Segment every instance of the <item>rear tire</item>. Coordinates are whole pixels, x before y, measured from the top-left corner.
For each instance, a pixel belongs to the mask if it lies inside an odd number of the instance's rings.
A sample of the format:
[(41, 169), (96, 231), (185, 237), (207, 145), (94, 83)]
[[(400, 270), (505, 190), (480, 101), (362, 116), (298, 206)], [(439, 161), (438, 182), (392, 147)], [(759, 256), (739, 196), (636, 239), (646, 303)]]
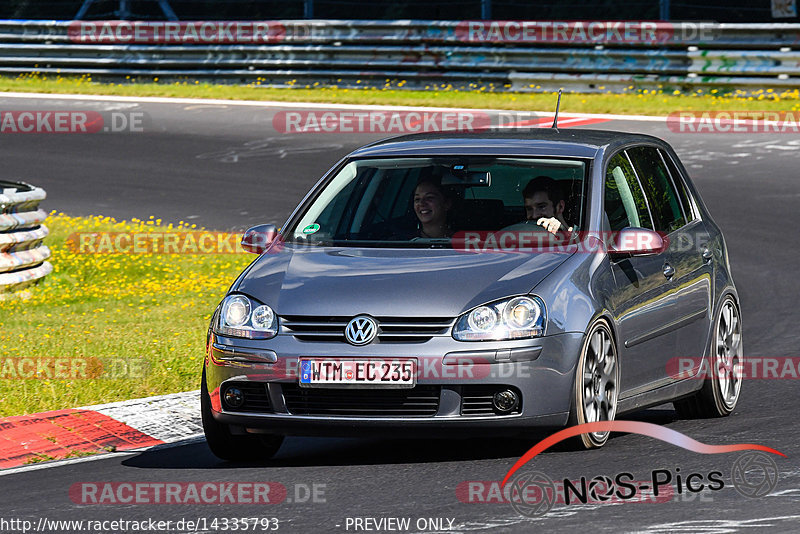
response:
[(738, 303), (731, 296), (727, 296), (723, 301), (714, 324), (707, 367), (701, 367), (701, 372), (705, 370), (707, 374), (701, 389), (690, 397), (672, 403), (681, 418), (700, 418), (723, 417), (729, 415), (735, 408), (740, 395), (742, 380), (743, 353), (742, 346), (742, 328)]
[(207, 443), (213, 454), (221, 459), (229, 461), (264, 461), (270, 459), (277, 453), (283, 441), (284, 437), (280, 435), (258, 434), (248, 435), (236, 435), (231, 433), (228, 425), (217, 422), (211, 412), (211, 404), (206, 381), (205, 368), (202, 375), (201, 390), (201, 412), (203, 428)]
[[(619, 364), (616, 345), (612, 332), (606, 321), (601, 319), (593, 323), (588, 330), (581, 351), (575, 375), (572, 406), (569, 422), (570, 426), (586, 423), (602, 421), (613, 421), (616, 415), (619, 386)], [(578, 435), (573, 442), (574, 447), (581, 449), (600, 448), (608, 439), (610, 432), (598, 432)]]

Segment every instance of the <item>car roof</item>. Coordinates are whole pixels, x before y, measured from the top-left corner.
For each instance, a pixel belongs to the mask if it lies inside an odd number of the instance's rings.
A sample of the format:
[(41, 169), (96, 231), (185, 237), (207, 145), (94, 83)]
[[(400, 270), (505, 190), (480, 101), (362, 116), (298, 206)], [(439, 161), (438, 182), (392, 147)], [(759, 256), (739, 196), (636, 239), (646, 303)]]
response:
[(463, 155), (467, 152), (472, 155), (547, 155), (592, 158), (602, 151), (633, 143), (655, 143), (664, 144), (662, 140), (652, 136), (611, 130), (534, 128), (535, 129), (498, 129), (475, 132), (440, 132), (407, 135), (385, 139), (365, 146), (351, 153), (350, 157), (366, 157), (412, 155)]

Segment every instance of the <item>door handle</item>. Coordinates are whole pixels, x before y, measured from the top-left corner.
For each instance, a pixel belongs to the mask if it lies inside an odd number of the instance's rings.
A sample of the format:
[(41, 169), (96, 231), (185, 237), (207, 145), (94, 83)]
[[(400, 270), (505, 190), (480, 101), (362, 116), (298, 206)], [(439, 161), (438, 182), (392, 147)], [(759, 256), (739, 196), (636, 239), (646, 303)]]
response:
[(706, 263), (711, 261), (713, 257), (713, 253), (708, 247), (704, 247), (702, 251), (702, 255), (703, 259)]
[(665, 277), (669, 279), (670, 278), (675, 275), (675, 270), (670, 264), (666, 263), (665, 264), (663, 268), (663, 273)]

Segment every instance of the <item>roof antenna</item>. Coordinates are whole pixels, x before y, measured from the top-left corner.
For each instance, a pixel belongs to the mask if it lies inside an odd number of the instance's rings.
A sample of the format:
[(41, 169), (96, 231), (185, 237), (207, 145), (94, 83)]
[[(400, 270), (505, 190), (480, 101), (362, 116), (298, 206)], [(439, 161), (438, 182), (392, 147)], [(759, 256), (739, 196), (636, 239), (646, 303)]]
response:
[(558, 91), (558, 98), (557, 103), (554, 120), (551, 128), (556, 129), (558, 129), (557, 124), (558, 116), (560, 105), (562, 91), (561, 87)]

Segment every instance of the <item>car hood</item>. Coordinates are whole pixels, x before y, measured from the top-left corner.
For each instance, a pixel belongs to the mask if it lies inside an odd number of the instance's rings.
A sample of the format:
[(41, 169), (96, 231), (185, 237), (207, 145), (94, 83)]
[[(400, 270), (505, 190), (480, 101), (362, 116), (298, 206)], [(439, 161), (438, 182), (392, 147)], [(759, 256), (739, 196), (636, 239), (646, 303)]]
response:
[(360, 314), (403, 317), (423, 316), (434, 317), (454, 317), (475, 306), (509, 296), (528, 293), (570, 255), (564, 252), (542, 253), (476, 253), (445, 249), (308, 248), (299, 249), (287, 244), (281, 251), (262, 254), (231, 290), (244, 293), (272, 307), (279, 315), (328, 316), (354, 316)]

